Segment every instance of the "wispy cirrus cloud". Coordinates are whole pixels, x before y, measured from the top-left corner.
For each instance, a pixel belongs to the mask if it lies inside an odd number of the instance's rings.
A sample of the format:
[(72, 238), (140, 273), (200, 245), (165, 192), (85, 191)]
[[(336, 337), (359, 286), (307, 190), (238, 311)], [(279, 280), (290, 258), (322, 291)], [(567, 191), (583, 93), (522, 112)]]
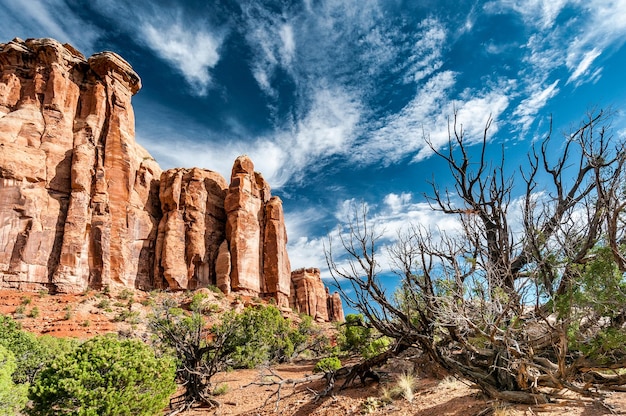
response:
[(489, 1), (484, 4), (484, 10), (490, 13), (501, 13), (505, 11), (512, 10), (520, 14), (523, 18), (525, 23), (528, 25), (537, 27), (541, 29), (548, 29), (553, 25), (560, 12), (567, 4), (569, 0), (500, 0), (498, 1)]
[(0, 12), (5, 11), (0, 14), (2, 22), (0, 26), (0, 35), (4, 41), (17, 37), (27, 38), (38, 37), (50, 37), (64, 43), (70, 43), (86, 54), (94, 53), (94, 43), (103, 33), (99, 28), (85, 21), (63, 0), (50, 0), (46, 1), (36, 0), (23, 1), (17, 0), (5, 0), (0, 3)]
[(161, 107), (156, 107), (152, 110), (154, 122), (138, 133), (138, 139), (144, 146), (149, 146), (155, 157), (167, 168), (179, 166), (184, 167), (198, 166), (218, 171), (228, 180), (234, 159), (241, 154), (248, 154), (255, 163), (255, 169), (261, 171), (273, 187), (280, 187), (289, 180), (300, 180), (306, 166), (310, 171), (317, 161), (326, 159), (334, 155), (348, 153), (357, 135), (361, 114), (360, 102), (347, 92), (327, 87), (319, 86), (309, 106), (297, 119), (266, 136), (262, 135), (250, 140), (251, 134), (244, 129), (230, 134), (219, 132), (213, 132), (183, 114), (171, 112)]
[(171, 21), (156, 23), (151, 19), (143, 22), (138, 29), (143, 40), (149, 48), (153, 50), (156, 54), (176, 68), (193, 88), (191, 91), (197, 95), (205, 95), (211, 84), (211, 69), (216, 65), (220, 58), (219, 49), (223, 40), (223, 35), (202, 29), (190, 30), (189, 25), (179, 17)]
[(626, 13), (622, 12), (626, 9), (626, 0), (592, 0), (594, 1), (577, 4), (583, 11), (575, 23), (579, 25), (579, 29), (567, 46), (566, 65), (571, 73), (569, 81), (584, 82), (580, 78), (585, 75), (592, 79), (596, 71), (592, 69), (592, 65), (603, 52), (620, 47), (626, 42)]
[(185, 8), (183, 4), (166, 5), (152, 2), (125, 0), (95, 0), (92, 5), (95, 10), (117, 24), (125, 33), (135, 39), (138, 44), (145, 46), (179, 72), (191, 88), (190, 92), (195, 95), (206, 95), (212, 83), (211, 71), (220, 60), (220, 49), (227, 33), (226, 28), (214, 26), (204, 13), (196, 13)]
[(557, 80), (543, 89), (541, 85), (534, 85), (532, 84), (528, 87), (529, 93), (528, 97), (523, 99), (513, 112), (513, 116), (517, 118), (517, 122), (521, 126), (522, 132), (526, 132), (534, 122), (536, 117), (551, 98), (555, 96), (559, 91), (558, 86), (560, 80)]
[(293, 27), (293, 16), (288, 15), (285, 9), (282, 14), (268, 9), (262, 3), (248, 2), (242, 8), (243, 15), (242, 17), (244, 29), (242, 33), (251, 47), (253, 58), (250, 64), (252, 73), (262, 91), (273, 99), (278, 99), (278, 93), (273, 85), (275, 73), (279, 67), (294, 78), (292, 65), (295, 58), (297, 44), (296, 33)]
[(370, 132), (371, 136), (356, 149), (357, 160), (369, 163), (379, 162), (385, 164), (394, 163), (409, 155), (413, 155), (413, 162), (418, 162), (432, 155), (432, 151), (426, 140), (436, 149), (448, 143), (448, 129), (450, 117), (456, 112), (458, 126), (462, 127), (469, 142), (482, 139), (485, 124), (490, 117), (496, 121), (491, 127), (490, 133), (495, 134), (498, 129), (497, 118), (509, 107), (508, 86), (506, 82), (493, 89), (477, 92), (466, 92), (456, 97), (451, 92), (456, 82), (456, 74), (450, 71), (444, 71), (432, 76), (417, 92), (414, 98), (400, 111), (387, 117), (380, 121), (380, 128)]

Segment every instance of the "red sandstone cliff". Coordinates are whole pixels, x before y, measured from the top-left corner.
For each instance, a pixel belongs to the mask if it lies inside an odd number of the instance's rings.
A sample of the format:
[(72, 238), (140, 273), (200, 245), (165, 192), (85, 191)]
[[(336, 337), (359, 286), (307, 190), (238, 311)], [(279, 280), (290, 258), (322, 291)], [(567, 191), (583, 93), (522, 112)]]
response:
[(134, 142), (134, 118), (130, 98), (140, 87), (139, 77), (125, 61), (116, 54), (105, 52), (86, 59), (71, 47), (48, 39), (9, 42), (0, 46), (0, 235), (0, 271), (4, 285), (27, 289), (45, 286), (60, 292), (83, 290), (87, 287), (99, 288), (105, 285), (121, 285), (131, 287), (150, 287), (152, 283), (150, 267), (154, 252), (155, 225), (160, 214), (156, 184), (161, 171), (150, 155)]
[(336, 312), (340, 301), (327, 295), (318, 273), (303, 279), (292, 277), (286, 248), (287, 240), (281, 199), (271, 196), (270, 188), (248, 157), (242, 155), (234, 163), (230, 185), (217, 173), (201, 169), (174, 169), (163, 172), (151, 156), (134, 141), (134, 119), (131, 98), (141, 87), (140, 78), (121, 57), (111, 52), (97, 54), (87, 59), (73, 48), (50, 39), (15, 40), (0, 46), (0, 285), (28, 290), (45, 287), (54, 292), (80, 292), (86, 289), (107, 287), (193, 289), (213, 284), (226, 293), (234, 291), (275, 299), (278, 305), (309, 313), (321, 320), (342, 320), (343, 313)]

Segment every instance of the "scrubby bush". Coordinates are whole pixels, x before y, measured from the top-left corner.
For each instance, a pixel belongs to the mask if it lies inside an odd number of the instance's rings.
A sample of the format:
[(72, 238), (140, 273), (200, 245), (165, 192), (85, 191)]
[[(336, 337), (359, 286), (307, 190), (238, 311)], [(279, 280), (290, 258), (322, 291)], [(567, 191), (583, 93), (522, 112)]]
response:
[(292, 357), (296, 347), (303, 343), (307, 339), (300, 331), (291, 328), (289, 321), (285, 320), (277, 308), (271, 305), (266, 307), (246, 308), (240, 315), (232, 312), (225, 315), (222, 325), (215, 331), (219, 333), (228, 332), (232, 334), (225, 343), (225, 348), (232, 351), (230, 357), (236, 368), (253, 368), (261, 364), (271, 362), (282, 362)]
[(339, 326), (338, 343), (341, 350), (350, 353), (358, 353), (367, 359), (375, 356), (387, 350), (391, 344), (391, 339), (380, 335), (365, 323), (363, 315), (359, 314), (350, 314), (345, 317), (345, 322)]
[(37, 371), (45, 365), (49, 357), (47, 351), (38, 341), (34, 335), (21, 330), (21, 325), (10, 317), (4, 316), (0, 316), (0, 345), (11, 351), (15, 358), (17, 367), (13, 373), (12, 378), (15, 383), (27, 383), (32, 381)]
[(327, 357), (322, 359), (317, 362), (313, 370), (314, 373), (325, 372), (323, 373), (333, 372), (341, 368), (341, 362), (338, 357), (331, 356), (333, 357)]
[(31, 415), (153, 415), (159, 413), (167, 404), (170, 396), (175, 390), (175, 365), (169, 357), (157, 357), (150, 347), (138, 340), (120, 340), (111, 336), (100, 336), (87, 341), (71, 352), (54, 360), (38, 376), (30, 389), (30, 395), (33, 405), (29, 411)]
[(183, 310), (172, 299), (165, 299), (161, 305), (155, 309), (150, 319), (149, 327), (156, 338), (156, 344), (162, 351), (166, 351), (177, 357), (177, 378), (186, 390), (180, 397), (179, 408), (187, 408), (196, 403), (215, 405), (219, 404), (212, 398), (220, 393), (220, 386), (214, 386), (210, 379), (217, 373), (230, 367), (243, 368), (251, 368), (263, 363), (282, 361), (291, 357), (297, 348), (310, 341), (313, 328), (311, 319), (303, 319), (297, 328), (293, 328), (275, 306), (247, 308), (240, 314), (232, 311), (223, 315), (221, 323), (210, 328), (204, 315), (213, 313), (212, 309), (203, 307), (206, 295), (194, 295), (190, 304), (190, 311)]
[(191, 311), (203, 314), (210, 312), (208, 300), (208, 296), (206, 293), (196, 292), (192, 297), (190, 304), (190, 309)]
[(16, 361), (12, 352), (0, 344), (0, 416), (12, 416), (18, 414), (19, 411), (22, 410), (27, 401), (27, 391), (28, 387), (26, 385), (14, 384), (12, 376), (17, 367)]
[(182, 309), (170, 298), (166, 298), (159, 307), (155, 308), (154, 313), (150, 318), (149, 327), (155, 337), (156, 345), (162, 351), (167, 352), (176, 357), (176, 378), (184, 387), (185, 391), (177, 399), (182, 399), (178, 405), (178, 410), (182, 410), (191, 406), (195, 403), (216, 404), (211, 397), (213, 393), (213, 386), (211, 379), (217, 372), (226, 368), (226, 364), (230, 351), (224, 348), (224, 344), (230, 335), (227, 331), (215, 336), (211, 335), (203, 315), (197, 312), (187, 313)]
[(626, 313), (624, 309), (626, 302), (626, 279), (614, 260), (610, 247), (595, 247), (590, 260), (584, 266), (579, 266), (573, 284), (562, 294), (556, 296), (555, 307), (559, 318), (566, 320), (570, 324), (567, 332), (568, 338), (568, 349), (587, 357), (596, 362), (604, 364), (619, 361), (626, 357)]

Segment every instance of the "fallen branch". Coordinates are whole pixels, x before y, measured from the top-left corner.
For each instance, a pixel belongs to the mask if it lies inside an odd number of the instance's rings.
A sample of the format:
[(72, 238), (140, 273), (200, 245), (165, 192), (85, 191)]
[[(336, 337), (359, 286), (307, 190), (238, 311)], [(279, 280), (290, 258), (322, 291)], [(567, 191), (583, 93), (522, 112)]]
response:
[(277, 412), (281, 396), (281, 390), (284, 385), (292, 385), (293, 389), (299, 384), (306, 383), (324, 378), (326, 374), (321, 374), (311, 375), (300, 378), (294, 378), (284, 379), (269, 367), (266, 370), (271, 374), (266, 374), (260, 373), (259, 377), (260, 380), (251, 382), (248, 384), (241, 387), (245, 388), (252, 385), (265, 386), (277, 386), (277, 389), (273, 393), (268, 396), (262, 406), (268, 405), (267, 404), (272, 397), (276, 396), (275, 409)]

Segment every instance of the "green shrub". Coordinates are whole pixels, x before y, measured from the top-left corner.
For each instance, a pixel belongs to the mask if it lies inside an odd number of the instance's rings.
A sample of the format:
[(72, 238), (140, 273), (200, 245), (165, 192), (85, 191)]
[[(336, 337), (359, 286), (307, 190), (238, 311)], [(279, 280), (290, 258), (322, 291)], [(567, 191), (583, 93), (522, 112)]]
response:
[(274, 306), (247, 308), (240, 314), (230, 313), (225, 315), (222, 324), (215, 332), (231, 334), (226, 343), (225, 348), (233, 351), (230, 356), (236, 368), (253, 368), (261, 364), (271, 362), (282, 362), (290, 358), (294, 352), (294, 343), (292, 339), (292, 331), (289, 322), (283, 318), (279, 310)]
[(140, 314), (138, 311), (122, 310), (119, 314), (114, 317), (113, 320), (115, 322), (127, 322), (131, 324), (138, 324), (140, 321)]
[(0, 315), (0, 345), (11, 351), (15, 358), (17, 364), (17, 368), (13, 373), (13, 381), (16, 383), (27, 383), (31, 381), (37, 371), (47, 363), (47, 352), (34, 335), (21, 330), (21, 325), (10, 317)]
[(26, 310), (25, 306), (21, 304), (22, 305), (17, 306), (17, 307), (15, 310), (14, 315), (15, 319), (20, 319), (24, 318), (25, 314), (25, 310)]
[(329, 372), (333, 372), (341, 368), (341, 362), (338, 357), (331, 356), (333, 357), (327, 357), (322, 359), (317, 362), (313, 370), (314, 373), (324, 372), (325, 373)]
[(371, 335), (371, 329), (365, 326), (363, 315), (359, 314), (348, 314), (345, 318), (345, 323), (340, 328), (340, 333), (338, 339), (340, 347), (343, 351), (361, 352), (362, 347), (369, 342)]
[(16, 415), (25, 405), (27, 401), (27, 390), (29, 388), (25, 385), (14, 384), (12, 376), (17, 367), (17, 364), (13, 353), (0, 344), (0, 416), (9, 416)]
[(214, 285), (211, 285), (207, 286), (207, 290), (208, 289), (219, 296), (217, 297), (219, 298), (223, 297), (224, 293), (216, 286)]
[(367, 359), (374, 357), (384, 352), (391, 346), (392, 342), (391, 338), (383, 336), (377, 338), (372, 340), (361, 348), (361, 353), (364, 358)]
[(207, 302), (208, 296), (206, 293), (196, 292), (192, 297), (191, 301), (190, 306), (191, 311), (197, 312), (203, 314), (207, 312), (208, 308)]
[(222, 383), (218, 385), (217, 385), (213, 391), (212, 393), (214, 396), (218, 396), (226, 394), (229, 390), (229, 385), (226, 383)]
[(133, 300), (134, 298), (134, 292), (128, 289), (124, 289), (116, 296), (118, 300)]
[(619, 269), (615, 263), (611, 249), (607, 247), (595, 247), (589, 262), (580, 267), (572, 285), (566, 292), (556, 297), (554, 307), (559, 316), (570, 323), (568, 330), (568, 349), (588, 358), (599, 364), (606, 364), (623, 360), (626, 356), (626, 329), (623, 325), (624, 317), (624, 306), (626, 302), (626, 277)]
[(173, 360), (167, 357), (158, 358), (150, 347), (138, 340), (122, 340), (109, 336), (101, 336), (87, 341), (70, 353), (60, 357), (52, 362), (39, 374), (31, 388), (29, 397), (34, 405), (28, 412), (32, 415), (82, 415), (86, 416), (107, 415), (158, 415), (167, 404), (170, 396), (176, 389), (174, 381), (175, 369)]
[(28, 316), (32, 318), (36, 318), (40, 315), (40, 311), (39, 310), (36, 306), (32, 308), (28, 315)]
[(345, 317), (345, 322), (338, 327), (339, 331), (338, 339), (338, 343), (341, 350), (352, 353), (358, 353), (367, 359), (375, 356), (385, 351), (391, 344), (391, 339), (387, 337), (383, 337), (376, 331), (368, 327), (364, 321), (363, 315), (359, 314), (350, 314)]

